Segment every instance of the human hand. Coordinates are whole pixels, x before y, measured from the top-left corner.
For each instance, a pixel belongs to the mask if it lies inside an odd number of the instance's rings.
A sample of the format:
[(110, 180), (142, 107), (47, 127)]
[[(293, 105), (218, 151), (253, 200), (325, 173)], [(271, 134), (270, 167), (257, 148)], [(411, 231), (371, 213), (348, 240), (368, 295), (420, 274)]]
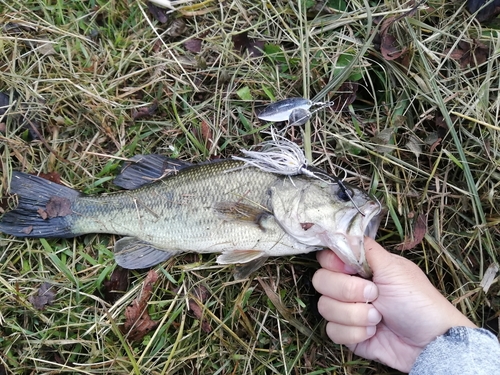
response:
[(443, 296), (432, 285), (420, 268), (411, 261), (388, 252), (371, 238), (365, 238), (366, 258), (373, 272), (372, 282), (350, 274), (355, 273), (347, 266), (330, 250), (325, 250), (318, 253), (317, 258), (323, 268), (318, 270), (313, 277), (313, 285), (322, 296), (318, 303), (319, 312), (328, 322), (326, 330), (331, 340), (339, 344), (344, 344), (356, 354), (365, 358), (378, 361), (403, 372), (408, 372), (425, 346), (452, 327), (457, 326), (477, 327), (462, 314)]

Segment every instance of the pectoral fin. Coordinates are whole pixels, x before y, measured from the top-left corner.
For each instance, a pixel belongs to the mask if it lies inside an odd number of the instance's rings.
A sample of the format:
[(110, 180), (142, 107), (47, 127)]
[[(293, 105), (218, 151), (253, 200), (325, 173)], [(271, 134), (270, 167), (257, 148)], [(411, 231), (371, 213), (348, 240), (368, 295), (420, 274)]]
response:
[(113, 182), (115, 185), (129, 190), (138, 188), (153, 182), (160, 178), (173, 174), (184, 168), (191, 166), (192, 164), (163, 156), (164, 155), (149, 154), (151, 155), (136, 155), (124, 163), (118, 175)]
[(114, 250), (114, 255), (116, 263), (120, 266), (127, 269), (141, 269), (151, 267), (164, 261), (179, 253), (160, 249), (157, 248), (147, 242), (138, 239), (133, 237), (124, 237), (115, 243)]
[(255, 205), (239, 202), (219, 202), (215, 204), (214, 208), (220, 216), (227, 220), (236, 221), (252, 222), (260, 226), (260, 221), (271, 213), (262, 206)]
[(235, 280), (239, 280), (247, 278), (254, 272), (256, 271), (267, 261), (268, 257), (267, 256), (263, 256), (261, 257), (253, 260), (244, 264), (238, 265), (235, 268), (233, 276), (234, 276)]
[(246, 278), (264, 264), (268, 257), (263, 251), (253, 250), (237, 250), (225, 252), (219, 255), (217, 259), (217, 263), (222, 264), (241, 264), (235, 268), (234, 277), (237, 281), (238, 280)]

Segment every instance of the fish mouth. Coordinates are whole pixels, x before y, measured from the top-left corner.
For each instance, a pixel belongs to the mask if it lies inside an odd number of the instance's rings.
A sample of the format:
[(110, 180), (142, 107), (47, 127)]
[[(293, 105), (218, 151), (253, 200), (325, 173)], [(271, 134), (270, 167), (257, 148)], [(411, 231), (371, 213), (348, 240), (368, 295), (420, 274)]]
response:
[(335, 252), (340, 259), (346, 264), (354, 268), (359, 275), (365, 278), (371, 278), (372, 272), (366, 260), (364, 245), (364, 236), (374, 238), (381, 222), (382, 217), (381, 212), (382, 210), (381, 205), (377, 200), (373, 200), (363, 212), (356, 212), (351, 216), (346, 215), (333, 232), (326, 231), (323, 233), (325, 242), (331, 250)]

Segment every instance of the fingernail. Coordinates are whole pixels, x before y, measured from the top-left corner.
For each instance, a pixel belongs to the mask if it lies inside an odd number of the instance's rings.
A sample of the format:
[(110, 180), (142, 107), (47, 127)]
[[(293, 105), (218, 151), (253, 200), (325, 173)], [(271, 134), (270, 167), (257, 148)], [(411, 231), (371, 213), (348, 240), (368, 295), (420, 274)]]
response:
[(374, 308), (371, 308), (368, 313), (368, 322), (372, 324), (378, 324), (380, 321), (382, 317), (379, 311)]
[(376, 326), (369, 326), (367, 327), (366, 328), (366, 332), (368, 337), (372, 337), (376, 332)]
[(370, 282), (369, 284), (365, 286), (364, 291), (364, 297), (366, 302), (371, 302), (377, 298), (378, 294), (378, 293), (377, 289), (374, 283)]

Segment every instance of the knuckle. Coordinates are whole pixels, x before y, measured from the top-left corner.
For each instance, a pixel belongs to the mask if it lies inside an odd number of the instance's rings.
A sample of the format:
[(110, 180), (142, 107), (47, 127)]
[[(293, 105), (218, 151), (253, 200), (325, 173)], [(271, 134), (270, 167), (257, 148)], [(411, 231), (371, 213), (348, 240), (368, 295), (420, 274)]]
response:
[(355, 301), (358, 299), (357, 296), (358, 292), (357, 283), (356, 283), (354, 278), (350, 277), (344, 284), (342, 287), (342, 295), (345, 301)]

